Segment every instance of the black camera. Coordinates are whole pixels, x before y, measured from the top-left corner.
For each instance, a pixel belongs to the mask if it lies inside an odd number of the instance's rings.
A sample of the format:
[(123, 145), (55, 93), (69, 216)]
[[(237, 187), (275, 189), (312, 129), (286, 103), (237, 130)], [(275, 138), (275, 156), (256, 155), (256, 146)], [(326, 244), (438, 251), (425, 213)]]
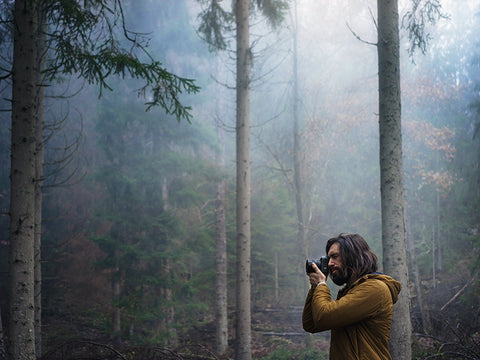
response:
[(329, 257), (327, 256), (322, 256), (320, 259), (316, 260), (306, 260), (306, 272), (309, 273), (314, 272), (312, 265), (314, 262), (326, 277), (328, 274), (328, 267)]

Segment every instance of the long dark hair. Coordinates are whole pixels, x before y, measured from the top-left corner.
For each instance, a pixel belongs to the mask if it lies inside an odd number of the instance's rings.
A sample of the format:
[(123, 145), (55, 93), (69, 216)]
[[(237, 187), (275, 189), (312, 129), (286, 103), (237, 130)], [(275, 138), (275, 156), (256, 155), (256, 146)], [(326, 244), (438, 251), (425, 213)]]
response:
[(377, 257), (363, 237), (358, 234), (341, 233), (336, 237), (332, 238), (327, 241), (326, 250), (327, 254), (332, 245), (337, 242), (339, 243), (341, 260), (349, 278), (348, 283), (352, 283), (361, 277), (369, 273), (376, 272), (378, 268), (377, 264), (378, 260)]

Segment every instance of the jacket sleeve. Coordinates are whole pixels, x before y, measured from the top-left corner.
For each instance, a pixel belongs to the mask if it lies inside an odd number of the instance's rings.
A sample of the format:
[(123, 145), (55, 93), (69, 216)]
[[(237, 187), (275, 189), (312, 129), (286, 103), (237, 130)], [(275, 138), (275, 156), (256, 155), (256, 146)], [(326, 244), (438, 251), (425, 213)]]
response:
[[(314, 290), (310, 289), (307, 295), (302, 315), (302, 322), (304, 330), (312, 333), (316, 332), (321, 331), (316, 328), (313, 317), (312, 308), (312, 302), (313, 298)], [(322, 292), (328, 301), (331, 301), (331, 297), (329, 289), (326, 284), (321, 284), (316, 287), (315, 291), (318, 290), (322, 291)]]
[(308, 304), (311, 313), (308, 313), (307, 302), (304, 310), (307, 309), (307, 313), (310, 317), (304, 315), (303, 321), (305, 330), (311, 332), (317, 332), (347, 326), (368, 318), (372, 317), (388, 308), (391, 302), (391, 297), (389, 289), (383, 282), (375, 280), (368, 280), (357, 285), (341, 298), (331, 302), (330, 293), (327, 286), (317, 287), (311, 294), (311, 299)]

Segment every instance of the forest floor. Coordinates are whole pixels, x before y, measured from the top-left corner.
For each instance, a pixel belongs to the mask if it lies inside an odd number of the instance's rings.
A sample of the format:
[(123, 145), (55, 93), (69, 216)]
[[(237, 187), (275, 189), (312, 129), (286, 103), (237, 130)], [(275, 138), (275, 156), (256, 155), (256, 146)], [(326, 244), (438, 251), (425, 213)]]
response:
[[(330, 337), (330, 333), (326, 332), (312, 335), (303, 330), (301, 318), (303, 307), (289, 307), (285, 308), (281, 307), (269, 307), (265, 308), (252, 308), (252, 359), (262, 359), (268, 356), (277, 350), (286, 353), (300, 352), (308, 348), (313, 349), (321, 353), (328, 353)], [(201, 327), (197, 327), (188, 333), (186, 337), (187, 341), (186, 347), (200, 345), (211, 349), (215, 349), (215, 325), (213, 321)], [(229, 347), (232, 351), (220, 359), (232, 359), (235, 357), (233, 352), (234, 344), (230, 342)], [(231, 319), (228, 323), (232, 326), (229, 330), (229, 337), (234, 338), (234, 321)], [(283, 356), (281, 359), (292, 359)]]
[[(99, 359), (142, 360), (172, 359), (195, 360), (225, 360), (234, 358), (234, 344), (230, 342), (228, 355), (220, 357), (215, 355), (215, 322), (211, 319), (195, 327), (180, 337), (177, 345), (169, 347), (148, 346), (136, 346), (126, 341), (119, 341), (107, 336), (101, 329), (90, 324), (87, 319), (69, 319), (56, 313), (44, 320), (44, 345), (45, 353), (41, 360)], [(433, 287), (430, 282), (423, 284), (425, 310), (426, 318), (422, 318), (417, 297), (412, 296), (412, 314), (414, 338), (414, 359), (434, 357), (440, 359), (448, 359), (439, 354), (447, 349), (461, 358), (480, 358), (480, 302), (477, 282), (470, 277), (459, 279), (453, 276), (444, 276), (438, 280)], [(329, 332), (311, 335), (302, 330), (301, 317), (302, 307), (276, 307), (252, 308), (252, 359), (257, 360), (280, 360), (307, 359), (306, 355), (292, 356), (314, 350), (316, 355), (308, 357), (317, 359), (328, 358)], [(234, 338), (234, 309), (230, 309), (229, 327), (229, 339)], [(427, 330), (422, 329), (421, 323), (428, 323)]]
[(302, 313), (303, 307), (289, 307), (285, 309), (279, 309), (271, 308), (254, 310), (253, 321), (252, 325), (253, 329), (253, 345), (252, 354), (257, 354), (260, 358), (269, 354), (274, 348), (283, 347), (295, 349), (309, 347), (315, 348), (320, 351), (329, 351), (330, 332), (325, 332), (312, 335), (304, 331), (302, 325)]
[[(181, 338), (178, 345), (172, 347), (146, 346), (135, 346), (125, 341), (116, 340), (104, 335), (98, 329), (94, 329), (85, 324), (78, 323), (74, 324), (58, 317), (47, 321), (46, 328), (55, 329), (56, 336), (51, 333), (45, 341), (46, 352), (41, 360), (103, 359), (117, 359), (168, 360), (172, 359), (195, 360), (219, 360), (234, 359), (234, 343), (229, 343), (229, 352), (224, 356), (215, 356), (215, 325), (213, 321), (195, 327)], [(266, 358), (275, 351), (290, 354), (303, 351), (308, 348), (320, 353), (328, 353), (329, 343), (329, 332), (311, 335), (302, 330), (301, 317), (302, 308), (296, 307), (274, 308), (252, 309), (252, 358), (256, 360)], [(230, 319), (229, 339), (234, 337), (234, 321)], [(72, 333), (73, 328), (77, 328), (77, 334)], [(293, 359), (293, 357), (281, 357), (281, 359)]]

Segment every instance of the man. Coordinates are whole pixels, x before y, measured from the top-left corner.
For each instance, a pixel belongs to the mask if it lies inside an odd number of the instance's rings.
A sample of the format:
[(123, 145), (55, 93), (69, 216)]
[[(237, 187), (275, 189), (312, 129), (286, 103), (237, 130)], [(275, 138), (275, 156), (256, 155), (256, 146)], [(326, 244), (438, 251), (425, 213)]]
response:
[(389, 276), (377, 272), (377, 258), (365, 240), (359, 234), (342, 234), (327, 241), (326, 252), (329, 257), (328, 267), (330, 276), (335, 284), (340, 285), (346, 284), (338, 293), (337, 299), (332, 301), (329, 289), (326, 283), (326, 276), (313, 264), (314, 272), (308, 274), (311, 286), (306, 299), (302, 317), (303, 326), (304, 330), (313, 333), (331, 329), (330, 358), (336, 360), (362, 359), (366, 360), (385, 359), (390, 360), (389, 345), (389, 339), (393, 305), (397, 300), (401, 288), (401, 284)]

